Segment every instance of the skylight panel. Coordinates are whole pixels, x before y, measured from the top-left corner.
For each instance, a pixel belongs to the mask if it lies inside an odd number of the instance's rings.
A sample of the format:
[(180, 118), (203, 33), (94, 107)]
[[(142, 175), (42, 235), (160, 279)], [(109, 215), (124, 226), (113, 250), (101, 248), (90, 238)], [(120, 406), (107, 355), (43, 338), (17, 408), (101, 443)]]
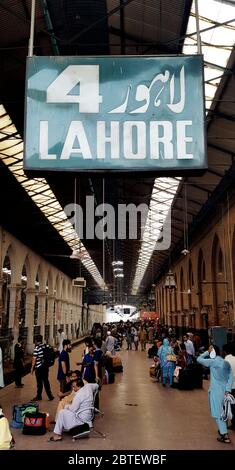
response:
[[(23, 142), (18, 134), (14, 125), (4, 109), (3, 105), (0, 105), (0, 157), (3, 162), (10, 170), (14, 175), (17, 180), (26, 191), (35, 203), (44, 214), (52, 225), (56, 228), (58, 232), (64, 239), (72, 249), (80, 248), (86, 252), (86, 250), (74, 229), (45, 179), (41, 178), (29, 179), (24, 175), (23, 166)], [(87, 251), (86, 257), (80, 260), (100, 287), (105, 288), (105, 283), (96, 266)]]

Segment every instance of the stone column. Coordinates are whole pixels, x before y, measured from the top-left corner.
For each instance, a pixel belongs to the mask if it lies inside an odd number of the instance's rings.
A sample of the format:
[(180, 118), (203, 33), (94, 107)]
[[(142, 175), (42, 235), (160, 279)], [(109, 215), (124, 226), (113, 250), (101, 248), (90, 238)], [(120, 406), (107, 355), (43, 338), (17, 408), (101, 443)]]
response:
[(13, 342), (11, 354), (12, 360), (14, 357), (14, 344), (17, 342), (19, 334), (19, 315), (20, 297), (21, 289), (24, 288), (20, 285), (15, 284), (15, 285), (12, 284), (9, 286), (10, 294), (9, 319), (8, 328), (12, 329)]
[(41, 333), (44, 339), (45, 335), (45, 328), (46, 320), (45, 322), (46, 310), (46, 296), (47, 296), (46, 292), (39, 292), (38, 295), (38, 325), (40, 325), (40, 329)]
[(61, 324), (65, 323), (63, 322), (62, 307), (62, 303), (61, 299), (57, 298), (56, 300), (55, 315), (55, 323), (56, 323), (58, 328), (60, 328), (60, 324)]
[(54, 308), (55, 296), (48, 295), (48, 301), (47, 320), (47, 324), (49, 324), (49, 341), (50, 345), (54, 345), (55, 347), (54, 330)]
[(75, 310), (73, 305), (72, 305), (70, 301), (68, 304), (69, 320), (69, 326), (71, 337), (71, 339), (75, 339), (76, 337), (75, 320), (74, 310)]
[(64, 332), (65, 332), (68, 339), (71, 339), (71, 336), (69, 326), (68, 328), (68, 332), (66, 329), (66, 325), (69, 325), (68, 305), (68, 303), (65, 299), (63, 302), (62, 300), (62, 317), (63, 321), (62, 322), (64, 325)]
[[(4, 311), (4, 307), (2, 297), (2, 288), (4, 284), (5, 280), (4, 282), (4, 279), (1, 278), (0, 281), (0, 323), (3, 317)], [(1, 322), (0, 324), (1, 326)]]
[(34, 316), (35, 300), (36, 290), (33, 288), (27, 288), (26, 291), (26, 313), (25, 324), (28, 329), (27, 342), (27, 351), (28, 353), (32, 353), (34, 348)]

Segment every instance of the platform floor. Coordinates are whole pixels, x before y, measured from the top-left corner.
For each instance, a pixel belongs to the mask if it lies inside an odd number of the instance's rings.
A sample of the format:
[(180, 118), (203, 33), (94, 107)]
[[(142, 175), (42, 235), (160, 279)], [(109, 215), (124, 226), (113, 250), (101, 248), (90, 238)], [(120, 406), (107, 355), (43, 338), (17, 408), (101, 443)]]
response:
[[(233, 443), (228, 445), (217, 442), (217, 432), (214, 419), (210, 418), (207, 394), (208, 382), (204, 380), (204, 386), (203, 390), (183, 391), (164, 387), (151, 379), (148, 372), (151, 361), (145, 352), (128, 351), (123, 349), (120, 353), (125, 371), (116, 375), (114, 384), (103, 386), (100, 396), (100, 407), (104, 413), (104, 418), (96, 418), (95, 428), (107, 434), (105, 439), (92, 436), (72, 442), (71, 436), (64, 435), (63, 441), (56, 443), (47, 442), (51, 432), (43, 436), (23, 436), (20, 430), (13, 430), (17, 450), (49, 450), (57, 450), (61, 449), (72, 450), (103, 450), (146, 450), (150, 449), (165, 450), (235, 450), (235, 431), (229, 432)], [(24, 389), (16, 389), (14, 383), (0, 390), (0, 401), (6, 415), (10, 421), (12, 405), (26, 402), (36, 395), (36, 377), (29, 374), (23, 378)], [(48, 401), (44, 391), (43, 399), (40, 403), (40, 411), (48, 411), (52, 421), (58, 403), (57, 394), (59, 388), (56, 380), (57, 364), (50, 370), (50, 380), (52, 391), (56, 398), (52, 402)], [(72, 351), (71, 356), (71, 367), (76, 369), (75, 364), (81, 360), (83, 344)], [(52, 431), (54, 426), (50, 426)]]

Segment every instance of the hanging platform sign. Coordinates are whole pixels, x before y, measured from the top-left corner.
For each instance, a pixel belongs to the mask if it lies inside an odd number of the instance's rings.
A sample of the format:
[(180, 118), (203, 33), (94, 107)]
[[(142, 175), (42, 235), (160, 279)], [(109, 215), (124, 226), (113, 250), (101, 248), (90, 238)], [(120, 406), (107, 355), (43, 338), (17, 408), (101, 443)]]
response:
[(204, 112), (202, 56), (138, 57), (32, 57), (27, 59), (25, 135), (24, 170), (79, 171), (99, 172), (114, 171), (152, 171), (165, 173), (174, 172), (180, 174), (185, 170), (197, 170), (206, 168), (204, 132)]

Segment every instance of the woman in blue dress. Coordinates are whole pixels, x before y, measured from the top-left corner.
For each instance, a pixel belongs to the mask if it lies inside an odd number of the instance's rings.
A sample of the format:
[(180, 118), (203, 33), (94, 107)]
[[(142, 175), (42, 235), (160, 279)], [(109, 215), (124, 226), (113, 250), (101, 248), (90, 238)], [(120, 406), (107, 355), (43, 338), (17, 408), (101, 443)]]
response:
[(169, 361), (167, 356), (171, 355), (173, 359), (174, 356), (175, 357), (173, 349), (170, 345), (169, 340), (165, 338), (163, 341), (163, 345), (159, 348), (158, 352), (158, 356), (160, 360), (161, 369), (162, 373), (162, 385), (165, 386), (167, 381), (167, 377), (171, 386), (173, 383), (173, 377), (175, 365), (175, 361)]

